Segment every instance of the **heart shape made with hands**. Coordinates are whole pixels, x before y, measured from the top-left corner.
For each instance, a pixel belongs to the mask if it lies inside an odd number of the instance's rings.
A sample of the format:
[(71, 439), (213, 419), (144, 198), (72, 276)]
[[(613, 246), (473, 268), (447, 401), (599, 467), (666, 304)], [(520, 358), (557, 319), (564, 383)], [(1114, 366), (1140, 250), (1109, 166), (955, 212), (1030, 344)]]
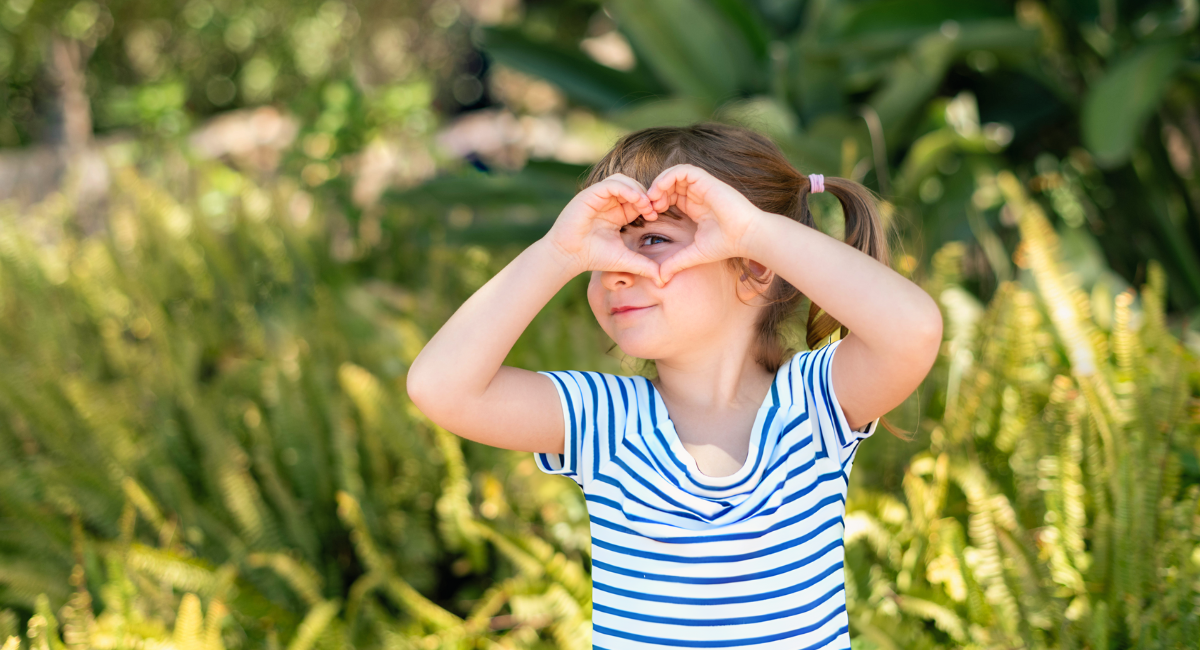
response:
[(730, 258), (747, 257), (744, 240), (756, 215), (762, 212), (741, 193), (702, 168), (685, 163), (672, 166), (660, 172), (646, 192), (655, 212), (661, 214), (673, 205), (696, 223), (697, 227), (693, 242), (659, 264), (659, 278), (665, 284), (677, 273), (689, 267)]

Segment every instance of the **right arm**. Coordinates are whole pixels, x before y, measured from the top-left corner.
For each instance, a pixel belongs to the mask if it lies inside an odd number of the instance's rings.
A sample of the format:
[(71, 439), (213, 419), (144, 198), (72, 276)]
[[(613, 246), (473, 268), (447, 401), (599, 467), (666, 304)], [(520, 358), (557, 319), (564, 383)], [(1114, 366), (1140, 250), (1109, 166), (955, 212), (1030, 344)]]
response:
[(501, 365), (514, 344), (538, 312), (571, 279), (585, 270), (625, 270), (658, 279), (658, 265), (626, 248), (618, 229), (638, 217), (657, 218), (640, 183), (617, 173), (583, 190), (566, 206), (547, 235), (530, 246), (476, 292), (452, 316), (421, 351), (407, 372), (408, 396), (425, 415), (440, 426), (460, 436), (495, 447), (539, 453), (564, 453), (564, 420), (558, 392), (550, 378), (531, 371)]
[(538, 240), (477, 291), (453, 315), (415, 358), (407, 377), (408, 394), (415, 405), (434, 422), (457, 435), (493, 446), (531, 452), (563, 453), (564, 429), (558, 394), (550, 378), (528, 370), (502, 366), (504, 358), (540, 309), (577, 273), (546, 240)]

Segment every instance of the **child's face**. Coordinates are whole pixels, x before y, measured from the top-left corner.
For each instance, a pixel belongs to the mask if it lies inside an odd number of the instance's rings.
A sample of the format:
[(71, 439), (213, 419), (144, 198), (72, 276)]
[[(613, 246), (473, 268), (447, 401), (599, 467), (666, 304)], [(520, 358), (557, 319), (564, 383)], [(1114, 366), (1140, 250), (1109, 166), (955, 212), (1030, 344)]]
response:
[[(735, 340), (751, 338), (761, 301), (742, 301), (737, 294), (738, 277), (727, 260), (690, 267), (679, 272), (661, 289), (651, 279), (630, 273), (593, 271), (588, 288), (589, 303), (600, 325), (625, 354), (642, 359), (660, 360), (712, 354), (712, 349), (726, 347)], [(697, 226), (691, 219), (680, 215), (673, 207), (655, 221), (645, 222), (639, 219), (623, 229), (622, 238), (631, 250), (659, 263), (693, 242)]]

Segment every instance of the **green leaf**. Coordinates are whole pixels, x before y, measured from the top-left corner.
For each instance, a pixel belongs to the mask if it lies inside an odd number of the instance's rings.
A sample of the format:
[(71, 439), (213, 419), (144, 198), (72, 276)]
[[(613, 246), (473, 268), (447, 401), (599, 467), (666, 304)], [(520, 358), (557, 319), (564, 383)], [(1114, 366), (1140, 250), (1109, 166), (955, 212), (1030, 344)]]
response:
[(902, 30), (915, 30), (919, 33), (938, 28), (947, 21), (962, 23), (980, 20), (1011, 17), (1012, 9), (1004, 4), (993, 0), (976, 0), (968, 3), (958, 0), (881, 0), (860, 5), (841, 31), (843, 36), (896, 33)]
[(845, 114), (846, 109), (845, 76), (840, 48), (821, 47), (815, 39), (806, 36), (792, 46), (792, 63), (789, 67), (788, 80), (793, 100), (803, 120), (807, 122), (827, 114)]
[(741, 0), (712, 0), (717, 9), (736, 26), (746, 41), (756, 59), (762, 61), (767, 60), (770, 36), (758, 13)]
[(1115, 166), (1127, 161), (1134, 143), (1150, 115), (1157, 106), (1179, 63), (1181, 52), (1179, 42), (1162, 42), (1145, 46), (1117, 63), (1100, 82), (1093, 85), (1084, 101), (1081, 124), (1084, 143), (1092, 151), (1100, 165)]
[(710, 118), (711, 112), (704, 102), (688, 97), (671, 97), (657, 100), (644, 102), (609, 116), (614, 123), (629, 130), (639, 130), (644, 128), (662, 126), (683, 126)]
[(572, 100), (604, 112), (615, 110), (647, 96), (659, 93), (662, 89), (647, 75), (619, 71), (597, 63), (581, 52), (531, 40), (517, 29), (492, 27), (481, 29), (478, 45), (498, 61), (520, 71), (543, 79), (557, 86)]
[(937, 91), (953, 58), (956, 48), (953, 40), (936, 32), (926, 36), (916, 43), (909, 55), (898, 59), (893, 65), (886, 84), (872, 96), (869, 103), (876, 112), (883, 127), (886, 140), (890, 147), (904, 140), (901, 136), (927, 102)]
[(573, 198), (586, 173), (586, 167), (546, 161), (530, 161), (520, 172), (486, 174), (473, 171), (459, 175), (447, 175), (434, 178), (418, 186), (403, 190), (386, 192), (384, 196), (387, 203), (400, 203), (417, 207), (442, 208), (458, 203), (481, 209), (497, 209), (517, 205), (559, 204), (560, 208)]
[(714, 106), (734, 97), (747, 88), (760, 89), (765, 82), (764, 70), (755, 62), (744, 36), (727, 24), (708, 3), (701, 0), (613, 0), (609, 5), (616, 15), (619, 28), (626, 34), (644, 62), (666, 86), (676, 93), (702, 100)]

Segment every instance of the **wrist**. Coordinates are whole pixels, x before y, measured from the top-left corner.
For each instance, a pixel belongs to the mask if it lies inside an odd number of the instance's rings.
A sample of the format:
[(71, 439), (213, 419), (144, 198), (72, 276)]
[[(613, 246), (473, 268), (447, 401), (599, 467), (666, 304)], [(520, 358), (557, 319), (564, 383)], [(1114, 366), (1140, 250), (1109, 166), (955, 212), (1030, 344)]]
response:
[(762, 262), (764, 252), (773, 238), (778, 236), (777, 229), (781, 221), (792, 221), (785, 216), (759, 210), (750, 221), (740, 241), (738, 256)]
[(577, 257), (570, 254), (553, 242), (544, 237), (535, 242), (526, 250), (540, 262), (548, 266), (555, 275), (559, 276), (564, 284), (585, 270)]

